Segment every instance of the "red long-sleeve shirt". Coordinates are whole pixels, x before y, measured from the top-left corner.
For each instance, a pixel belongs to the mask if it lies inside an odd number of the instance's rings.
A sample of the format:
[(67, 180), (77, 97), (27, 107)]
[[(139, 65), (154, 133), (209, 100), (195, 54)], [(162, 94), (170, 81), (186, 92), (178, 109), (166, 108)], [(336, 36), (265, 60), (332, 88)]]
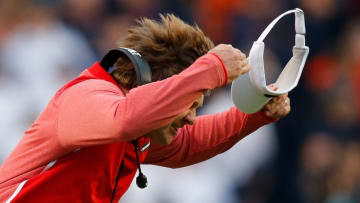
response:
[[(211, 53), (200, 58), (192, 65), (184, 71), (165, 80), (155, 82), (135, 88), (128, 92), (123, 91), (106, 71), (97, 63), (85, 71), (77, 78), (60, 89), (34, 123), (25, 133), (22, 139), (0, 169), (0, 202), (8, 201), (15, 202), (109, 202), (111, 197), (119, 167), (123, 164), (115, 198), (116, 202), (125, 193), (134, 177), (137, 169), (134, 147), (129, 141), (139, 138), (139, 149), (148, 144), (149, 138), (141, 137), (146, 133), (167, 124), (178, 115), (188, 109), (204, 90), (216, 88), (223, 85), (226, 79), (221, 61)], [(219, 114), (202, 116), (198, 117), (194, 125), (187, 125), (180, 129), (170, 145), (160, 145), (152, 142), (149, 150), (139, 151), (141, 163), (152, 164), (175, 168), (186, 166), (203, 161), (227, 150), (241, 139), (263, 125), (272, 122), (261, 112), (249, 115), (241, 112), (234, 107), (229, 110)]]

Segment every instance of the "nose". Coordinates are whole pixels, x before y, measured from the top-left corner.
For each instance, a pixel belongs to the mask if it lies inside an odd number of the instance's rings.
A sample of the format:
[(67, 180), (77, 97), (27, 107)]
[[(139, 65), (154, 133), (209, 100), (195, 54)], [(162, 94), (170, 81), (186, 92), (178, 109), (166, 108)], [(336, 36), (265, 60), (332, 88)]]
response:
[(191, 111), (186, 115), (184, 119), (186, 124), (193, 125), (195, 123), (196, 115), (196, 111), (194, 108), (193, 110), (189, 110)]

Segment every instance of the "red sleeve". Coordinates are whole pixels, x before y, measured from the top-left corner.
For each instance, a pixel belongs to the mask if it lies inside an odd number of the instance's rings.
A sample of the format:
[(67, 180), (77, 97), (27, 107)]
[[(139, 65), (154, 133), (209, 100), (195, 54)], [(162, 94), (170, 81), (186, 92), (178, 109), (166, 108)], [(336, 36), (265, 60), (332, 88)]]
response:
[(75, 85), (71, 87), (63, 93), (59, 103), (59, 115), (57, 119), (58, 135), (60, 142), (63, 146), (71, 146), (75, 147), (109, 143), (117, 141), (130, 141), (142, 136), (151, 130), (156, 129), (169, 123), (178, 115), (188, 109), (196, 99), (200, 97), (204, 90), (216, 88), (223, 85), (226, 78), (222, 65), (218, 58), (210, 54), (206, 54), (194, 62), (195, 63), (179, 74), (171, 77), (165, 80), (155, 82), (132, 89), (128, 94), (124, 95), (118, 87), (111, 83), (103, 80), (88, 80)]
[(174, 168), (183, 167), (204, 161), (216, 155), (224, 152), (230, 148), (240, 140), (260, 127), (273, 121), (266, 117), (264, 113), (260, 112), (253, 114), (246, 114), (233, 107), (228, 111), (213, 115), (199, 116), (193, 126), (187, 125), (183, 129), (179, 129), (178, 133), (170, 145), (162, 145), (151, 142), (150, 152), (145, 161), (145, 163)]

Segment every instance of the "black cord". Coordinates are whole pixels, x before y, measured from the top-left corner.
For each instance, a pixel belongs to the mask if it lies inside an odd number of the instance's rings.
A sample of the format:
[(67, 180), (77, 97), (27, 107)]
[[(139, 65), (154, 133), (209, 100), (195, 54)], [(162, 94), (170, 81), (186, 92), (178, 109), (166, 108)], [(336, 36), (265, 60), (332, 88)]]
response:
[(135, 148), (136, 157), (137, 165), (139, 170), (139, 174), (137, 178), (136, 179), (136, 183), (138, 187), (142, 189), (146, 187), (147, 187), (148, 182), (147, 181), (147, 177), (143, 174), (141, 170), (139, 158), (138, 151), (138, 143), (136, 139), (135, 141), (131, 142), (134, 144)]
[(122, 160), (121, 164), (118, 171), (115, 184), (113, 192), (112, 191), (111, 203), (113, 203), (113, 199), (114, 200), (117, 187), (119, 178), (120, 178), (120, 176), (123, 166), (124, 161)]
[(135, 145), (136, 158), (137, 166), (139, 170), (139, 173), (142, 174), (140, 166), (140, 164), (138, 152), (138, 142), (137, 141), (133, 141), (134, 147)]
[[(140, 165), (139, 157), (138, 152), (138, 144), (137, 140), (133, 141), (132, 142), (135, 148), (136, 159), (138, 170), (139, 168), (139, 174), (137, 178), (136, 179), (136, 183), (138, 187), (142, 189), (146, 187), (147, 187), (147, 180), (146, 176), (142, 173)], [(118, 171), (114, 188), (113, 193), (112, 191), (111, 203), (113, 203), (113, 199), (114, 200), (117, 187), (120, 176), (123, 166), (124, 161), (122, 160), (121, 164)]]

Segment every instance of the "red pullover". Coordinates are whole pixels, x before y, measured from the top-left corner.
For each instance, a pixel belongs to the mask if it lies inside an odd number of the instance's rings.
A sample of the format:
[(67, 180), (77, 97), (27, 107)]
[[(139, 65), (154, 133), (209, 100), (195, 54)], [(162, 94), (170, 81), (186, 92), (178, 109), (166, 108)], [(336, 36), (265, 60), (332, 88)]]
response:
[(124, 92), (107, 72), (97, 63), (85, 71), (77, 78), (60, 89), (34, 123), (25, 133), (22, 139), (0, 169), (0, 202), (110, 202), (120, 164), (123, 163), (115, 198), (116, 203), (129, 187), (135, 175), (137, 167), (134, 147), (130, 141), (139, 139), (139, 154), (141, 163), (154, 164), (173, 168), (186, 166), (203, 161), (227, 150), (244, 137), (263, 125), (272, 122), (261, 112), (249, 115), (241, 112), (234, 107), (223, 113), (198, 117), (194, 125), (187, 125), (180, 129), (171, 144), (166, 146), (151, 143), (150, 149), (145, 148), (150, 142), (149, 138), (141, 137), (145, 134), (169, 123), (178, 115), (188, 109), (196, 99), (200, 97), (203, 91), (221, 86), (225, 83), (226, 77), (221, 61), (215, 56), (211, 54), (206, 54), (184, 71), (165, 80), (155, 82), (133, 89), (129, 92)]

